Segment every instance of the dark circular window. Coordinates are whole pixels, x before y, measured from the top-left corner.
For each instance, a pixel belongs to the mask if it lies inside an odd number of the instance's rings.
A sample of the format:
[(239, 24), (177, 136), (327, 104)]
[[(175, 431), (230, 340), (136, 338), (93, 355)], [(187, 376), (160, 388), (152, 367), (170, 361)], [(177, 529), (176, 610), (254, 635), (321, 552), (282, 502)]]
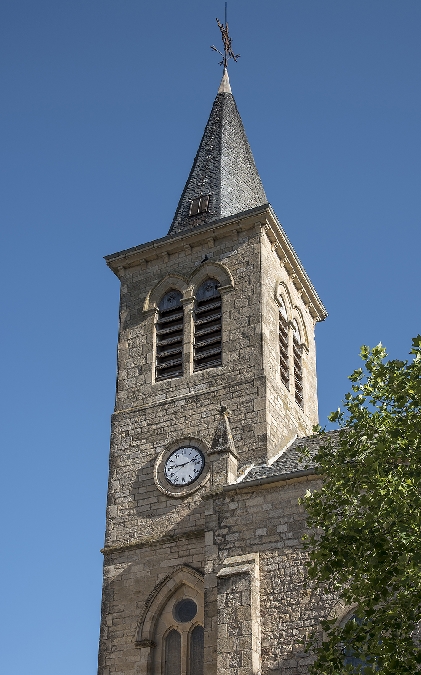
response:
[(195, 602), (191, 599), (183, 599), (177, 603), (174, 607), (173, 611), (175, 619), (179, 622), (182, 623), (188, 622), (193, 620), (197, 613), (197, 606)]

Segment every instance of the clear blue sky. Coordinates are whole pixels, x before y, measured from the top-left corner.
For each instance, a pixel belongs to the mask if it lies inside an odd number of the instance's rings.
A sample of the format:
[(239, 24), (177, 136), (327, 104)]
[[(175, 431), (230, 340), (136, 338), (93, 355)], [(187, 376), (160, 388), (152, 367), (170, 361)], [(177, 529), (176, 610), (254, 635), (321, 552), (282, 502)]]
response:
[[(114, 394), (119, 283), (102, 261), (102, 256), (166, 234), (206, 122), (221, 76), (216, 56), (208, 47), (220, 39), (214, 17), (223, 15), (223, 1), (59, 0), (11, 0), (3, 3), (0, 29), (1, 77), (1, 187), (0, 202), (2, 266), (1, 510), (2, 515), (0, 670), (8, 675), (88, 675), (95, 674), (100, 603), (101, 573), (110, 419)], [(230, 67), (231, 85), (269, 198), (330, 314), (317, 329), (321, 421), (338, 406), (347, 388), (347, 376), (358, 364), (359, 345), (383, 342), (393, 356), (406, 358), (412, 336), (421, 331), (419, 290), (420, 226), (420, 128), (421, 2), (417, 0), (229, 0), (229, 22), (240, 61)]]

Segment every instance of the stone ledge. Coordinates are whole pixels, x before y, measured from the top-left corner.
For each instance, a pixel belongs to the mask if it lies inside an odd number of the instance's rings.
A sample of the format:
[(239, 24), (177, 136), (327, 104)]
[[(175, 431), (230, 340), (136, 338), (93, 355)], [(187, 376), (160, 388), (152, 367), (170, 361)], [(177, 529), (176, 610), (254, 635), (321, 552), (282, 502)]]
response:
[(204, 537), (205, 533), (204, 529), (193, 530), (193, 531), (176, 534), (165, 535), (161, 537), (155, 538), (152, 537), (141, 541), (136, 541), (114, 546), (108, 546), (101, 549), (100, 552), (106, 555), (144, 548), (155, 545), (159, 545), (173, 542), (184, 539), (194, 539)]
[(217, 220), (198, 227), (192, 230), (178, 234), (171, 234), (134, 247), (105, 256), (104, 258), (108, 266), (118, 275), (119, 263), (126, 268), (134, 264), (146, 254), (168, 244), (173, 248), (182, 249), (184, 245), (184, 241), (188, 239), (195, 241), (209, 236), (209, 232), (222, 228), (228, 224), (235, 224), (243, 220), (251, 218), (250, 227), (254, 226), (254, 217), (267, 212), (270, 208), (268, 203), (245, 211), (238, 214)]
[(317, 474), (314, 469), (310, 469), (295, 472), (262, 478), (251, 481), (247, 481), (243, 483), (237, 483), (223, 486), (221, 489), (204, 494), (202, 498), (203, 500), (221, 497), (227, 492), (233, 492), (234, 494), (247, 491), (253, 491), (258, 487), (266, 488), (275, 487), (278, 485), (281, 487), (295, 483), (316, 480), (322, 478), (321, 474)]
[[(194, 397), (200, 397), (207, 396), (218, 391), (225, 390), (229, 392), (229, 386), (242, 386), (255, 383), (253, 382), (258, 378), (250, 378), (246, 380), (233, 380), (227, 387), (226, 383), (210, 389), (203, 389), (176, 396), (170, 397), (157, 401), (141, 404), (126, 408), (116, 410), (112, 413), (112, 417), (123, 414), (135, 412), (167, 404), (170, 404), (176, 401)], [(259, 373), (257, 377), (264, 377), (264, 374)], [(231, 375), (231, 373), (227, 373), (227, 375)], [(222, 370), (223, 366), (219, 368)]]

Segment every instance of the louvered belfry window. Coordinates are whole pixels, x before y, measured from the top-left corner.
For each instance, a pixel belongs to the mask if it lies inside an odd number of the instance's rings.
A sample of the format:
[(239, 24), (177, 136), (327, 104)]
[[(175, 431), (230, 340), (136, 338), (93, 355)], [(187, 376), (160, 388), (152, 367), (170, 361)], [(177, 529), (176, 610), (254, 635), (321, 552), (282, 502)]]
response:
[(197, 291), (194, 312), (194, 370), (200, 370), (218, 366), (222, 364), (222, 313), (221, 296), (219, 290), (219, 282), (214, 279), (208, 279), (201, 285)]
[(289, 337), (289, 331), (287, 315), (285, 304), (282, 298), (279, 298), (280, 307), (279, 310), (279, 337), (280, 359), (280, 373), (283, 384), (289, 389), (289, 351), (288, 347)]
[(172, 290), (165, 295), (161, 300), (158, 306), (158, 320), (156, 326), (156, 379), (159, 380), (169, 378), (182, 376), (183, 372), (183, 337), (184, 315), (183, 306), (181, 302), (182, 294), (178, 291)]
[(301, 337), (297, 322), (294, 319), (293, 324), (293, 351), (294, 369), (295, 399), (297, 404), (303, 407), (303, 383), (302, 360), (302, 350)]
[(190, 203), (189, 212), (189, 216), (195, 216), (208, 211), (210, 195), (205, 195), (194, 199)]

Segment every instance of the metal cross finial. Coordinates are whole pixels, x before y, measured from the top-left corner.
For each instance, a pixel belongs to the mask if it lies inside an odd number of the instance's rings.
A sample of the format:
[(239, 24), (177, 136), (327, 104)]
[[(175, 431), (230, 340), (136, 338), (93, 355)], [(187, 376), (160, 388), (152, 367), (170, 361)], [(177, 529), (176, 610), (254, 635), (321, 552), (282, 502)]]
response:
[(227, 19), (227, 2), (225, 2), (225, 24), (221, 23), (218, 18), (216, 19), (218, 26), (221, 32), (223, 42), (224, 50), (224, 54), (213, 45), (212, 44), (211, 49), (217, 52), (223, 57), (220, 63), (225, 68), (227, 68), (228, 60), (231, 58), (236, 62), (240, 56), (239, 54), (235, 54), (232, 50), (232, 39), (229, 35), (229, 29)]

